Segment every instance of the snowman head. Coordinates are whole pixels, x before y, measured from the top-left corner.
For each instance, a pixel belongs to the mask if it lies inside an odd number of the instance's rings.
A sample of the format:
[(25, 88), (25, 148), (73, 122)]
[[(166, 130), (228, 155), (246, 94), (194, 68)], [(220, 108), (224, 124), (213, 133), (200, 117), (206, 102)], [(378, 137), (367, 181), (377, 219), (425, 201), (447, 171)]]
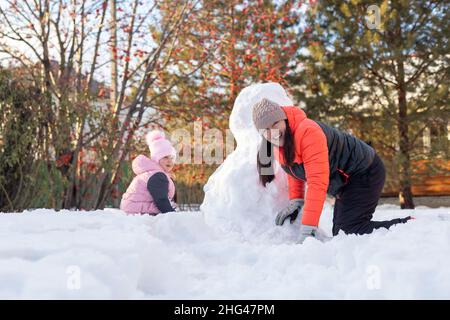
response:
[[(253, 111), (256, 104), (266, 99), (279, 106), (292, 106), (293, 102), (289, 97), (284, 88), (279, 83), (263, 83), (261, 84), (255, 84), (247, 87), (242, 90), (236, 99), (230, 118), (230, 128), (237, 142), (237, 148), (243, 147), (243, 148), (252, 150), (255, 157), (257, 150), (256, 146), (262, 141), (262, 136), (259, 132), (253, 120)], [(282, 110), (283, 114), (278, 113), (274, 118), (280, 120), (285, 116)]]

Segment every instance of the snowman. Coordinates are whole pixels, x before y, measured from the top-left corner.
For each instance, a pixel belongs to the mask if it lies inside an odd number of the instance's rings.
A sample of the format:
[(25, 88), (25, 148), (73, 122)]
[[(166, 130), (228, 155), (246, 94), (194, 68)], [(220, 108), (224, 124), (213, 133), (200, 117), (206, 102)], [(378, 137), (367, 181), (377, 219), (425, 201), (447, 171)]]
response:
[(229, 234), (236, 234), (242, 239), (247, 241), (269, 239), (292, 237), (295, 232), (293, 225), (286, 228), (275, 227), (274, 222), (277, 212), (286, 206), (288, 201), (287, 177), (281, 167), (275, 162), (275, 179), (265, 187), (260, 184), (256, 161), (258, 147), (262, 139), (252, 121), (252, 109), (254, 104), (264, 98), (269, 99), (283, 106), (290, 106), (295, 105), (279, 83), (264, 83), (249, 86), (243, 89), (237, 97), (232, 110), (229, 123), (230, 129), (236, 140), (238, 146), (224, 161), (209, 179), (204, 187), (205, 197), (200, 209), (204, 215), (207, 224), (216, 227)]

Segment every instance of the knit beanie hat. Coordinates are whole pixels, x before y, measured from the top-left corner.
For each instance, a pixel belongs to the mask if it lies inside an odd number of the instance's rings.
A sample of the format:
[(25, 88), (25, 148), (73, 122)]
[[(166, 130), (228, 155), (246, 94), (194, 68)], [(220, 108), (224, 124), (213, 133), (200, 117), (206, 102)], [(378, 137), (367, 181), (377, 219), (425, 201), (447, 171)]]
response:
[(282, 110), (281, 106), (274, 102), (268, 99), (264, 98), (256, 103), (253, 107), (253, 121), (257, 129), (266, 129), (270, 127), (275, 123), (280, 120), (287, 119), (286, 113)]
[(164, 132), (158, 130), (154, 130), (147, 133), (146, 137), (146, 141), (149, 147), (150, 151), (151, 159), (157, 162), (161, 159), (167, 156), (172, 155), (175, 159), (176, 155), (176, 151), (169, 140), (166, 139)]

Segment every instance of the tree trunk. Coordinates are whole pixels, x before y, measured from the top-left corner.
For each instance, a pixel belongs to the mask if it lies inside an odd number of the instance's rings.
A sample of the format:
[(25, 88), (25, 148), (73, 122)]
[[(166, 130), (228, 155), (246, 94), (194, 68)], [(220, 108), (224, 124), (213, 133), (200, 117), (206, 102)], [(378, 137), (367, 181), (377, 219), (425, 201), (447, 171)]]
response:
[(400, 162), (399, 167), (399, 178), (400, 187), (399, 196), (400, 204), (402, 209), (414, 209), (415, 206), (413, 200), (413, 196), (411, 186), (411, 177), (410, 154), (410, 145), (408, 133), (407, 105), (406, 96), (406, 86), (404, 80), (404, 68), (403, 61), (399, 61), (398, 66), (398, 116), (397, 121), (399, 137), (399, 147), (400, 151), (399, 158)]
[(115, 105), (117, 101), (117, 92), (118, 88), (117, 79), (117, 30), (116, 7), (116, 0), (110, 0), (110, 12), (111, 18), (110, 22), (111, 46), (111, 78), (110, 99), (111, 109), (114, 110)]

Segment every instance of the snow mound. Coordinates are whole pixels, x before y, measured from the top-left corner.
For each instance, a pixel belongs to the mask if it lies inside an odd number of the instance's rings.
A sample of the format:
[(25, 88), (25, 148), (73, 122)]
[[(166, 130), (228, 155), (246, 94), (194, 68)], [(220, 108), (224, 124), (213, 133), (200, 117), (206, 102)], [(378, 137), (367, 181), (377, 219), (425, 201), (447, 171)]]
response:
[[(231, 234), (219, 235), (205, 222), (200, 212), (181, 212), (155, 216), (127, 216), (120, 210), (110, 209), (87, 212), (56, 211), (43, 209), (17, 214), (0, 214), (0, 299), (242, 299), (450, 299), (450, 208), (405, 210), (390, 206), (380, 206), (375, 213), (376, 220), (390, 219), (410, 214), (418, 218), (410, 222), (362, 236), (340, 234), (325, 244), (313, 239), (307, 239), (301, 246), (293, 241), (273, 243), (243, 241)], [(331, 216), (327, 214), (323, 224), (330, 233)], [(326, 212), (333, 209), (327, 205)]]
[(274, 220), (277, 211), (286, 206), (288, 201), (287, 182), (286, 175), (278, 165), (275, 169), (276, 179), (265, 188), (260, 184), (256, 164), (257, 151), (261, 138), (252, 121), (252, 108), (254, 104), (263, 98), (267, 98), (281, 105), (294, 105), (281, 85), (277, 83), (264, 83), (252, 85), (243, 89), (236, 99), (230, 118), (230, 128), (237, 142), (237, 147), (225, 160), (210, 178), (204, 188), (205, 197), (200, 209), (205, 215), (206, 222), (226, 232), (235, 232), (244, 239), (259, 241), (264, 238), (283, 237), (293, 237), (292, 229), (288, 228), (274, 232)]

